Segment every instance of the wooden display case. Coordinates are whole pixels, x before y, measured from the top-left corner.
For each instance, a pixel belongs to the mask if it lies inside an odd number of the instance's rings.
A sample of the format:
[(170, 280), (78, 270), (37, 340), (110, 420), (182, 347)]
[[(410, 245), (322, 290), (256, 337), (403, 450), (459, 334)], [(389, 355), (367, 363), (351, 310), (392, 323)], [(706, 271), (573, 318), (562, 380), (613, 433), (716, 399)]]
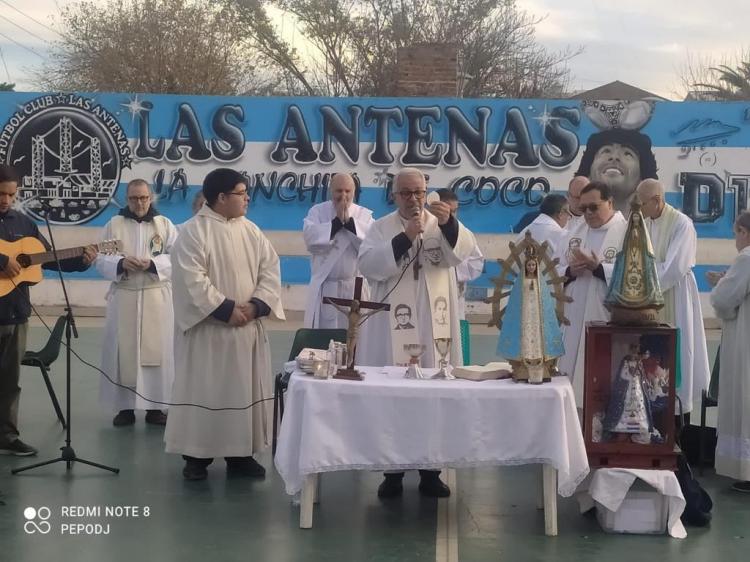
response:
[[(590, 466), (654, 469), (674, 469), (676, 465), (675, 430), (675, 374), (677, 343), (677, 330), (669, 325), (649, 326), (621, 326), (591, 321), (586, 327), (584, 389), (584, 437)], [(639, 414), (645, 410), (647, 423), (643, 422), (644, 417)], [(644, 407), (638, 406), (642, 395)]]

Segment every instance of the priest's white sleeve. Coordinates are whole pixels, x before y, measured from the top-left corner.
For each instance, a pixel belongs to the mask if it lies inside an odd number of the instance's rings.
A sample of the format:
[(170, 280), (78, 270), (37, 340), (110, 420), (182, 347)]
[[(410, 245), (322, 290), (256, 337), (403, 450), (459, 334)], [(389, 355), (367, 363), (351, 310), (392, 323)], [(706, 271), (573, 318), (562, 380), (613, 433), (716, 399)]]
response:
[(303, 222), (303, 238), (308, 251), (312, 254), (327, 252), (331, 244), (331, 239), (330, 237), (332, 226), (331, 222), (319, 222), (310, 212)]
[[(95, 262), (95, 266), (99, 274), (104, 278), (110, 281), (115, 282), (120, 281), (124, 273), (125, 272), (118, 274), (117, 270), (119, 262), (123, 259), (124, 256), (117, 254), (114, 255), (102, 254), (101, 253), (97, 255)], [(104, 229), (102, 237), (103, 240), (108, 240), (112, 239), (111, 222), (108, 222)]]
[(269, 306), (274, 316), (280, 320), (285, 320), (285, 316), (281, 300), (281, 289), (280, 264), (278, 256), (276, 252), (269, 241), (256, 225), (252, 224), (253, 227), (259, 239), (258, 274), (257, 281), (252, 297), (259, 299)]
[(369, 231), (368, 235), (361, 244), (358, 257), (358, 267), (361, 273), (369, 280), (380, 282), (388, 280), (392, 277), (400, 275), (401, 269), (395, 259), (391, 242), (392, 238), (384, 235), (380, 228), (374, 226)]
[(166, 218), (167, 236), (164, 252), (157, 256), (151, 258), (156, 270), (156, 275), (159, 281), (166, 281), (171, 279), (172, 275), (172, 267), (170, 255), (173, 246), (177, 238), (178, 231), (171, 221)]
[(176, 327), (183, 332), (188, 330), (206, 318), (220, 306), (226, 298), (211, 282), (208, 275), (208, 267), (204, 242), (196, 238), (196, 228), (183, 228), (170, 254), (172, 266), (173, 298), (174, 303)]
[(458, 282), (467, 282), (478, 278), (483, 272), (485, 259), (478, 246), (475, 241), (474, 249), (469, 257), (456, 267), (456, 276)]
[(750, 291), (750, 255), (740, 254), (725, 275), (713, 289), (710, 296), (711, 302), (716, 312), (718, 317), (724, 320), (730, 320), (736, 318), (740, 306)]
[(696, 231), (688, 219), (680, 220), (674, 227), (668, 247), (665, 261), (657, 264), (657, 273), (662, 291), (669, 290), (678, 284), (690, 271), (695, 262), (695, 258), (697, 250), (697, 238)]
[(444, 234), (441, 237), (441, 247), (443, 251), (443, 255), (449, 266), (453, 267), (457, 266), (470, 257), (476, 245), (475, 238), (471, 231), (466, 228), (461, 222), (454, 218), (458, 224), (458, 238), (455, 246), (452, 248)]

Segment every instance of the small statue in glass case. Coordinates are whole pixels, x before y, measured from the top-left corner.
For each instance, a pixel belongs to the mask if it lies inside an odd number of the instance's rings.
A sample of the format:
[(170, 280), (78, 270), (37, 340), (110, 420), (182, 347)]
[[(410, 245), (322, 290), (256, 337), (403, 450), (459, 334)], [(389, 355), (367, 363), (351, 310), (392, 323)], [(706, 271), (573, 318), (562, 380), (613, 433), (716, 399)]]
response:
[(661, 438), (654, 428), (649, 388), (641, 354), (638, 346), (634, 345), (623, 359), (612, 383), (608, 407), (602, 423), (603, 434), (620, 441), (630, 441), (641, 444), (649, 444), (653, 442), (661, 442)]

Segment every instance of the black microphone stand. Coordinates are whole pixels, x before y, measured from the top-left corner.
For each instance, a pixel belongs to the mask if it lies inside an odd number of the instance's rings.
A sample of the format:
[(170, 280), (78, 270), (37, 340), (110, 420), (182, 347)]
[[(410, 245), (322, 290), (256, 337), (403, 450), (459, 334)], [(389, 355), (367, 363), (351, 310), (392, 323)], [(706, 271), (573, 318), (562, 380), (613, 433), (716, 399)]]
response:
[(17, 474), (32, 469), (60, 462), (66, 462), (66, 468), (70, 470), (73, 462), (78, 462), (115, 473), (119, 473), (119, 469), (100, 464), (78, 457), (71, 444), (71, 337), (79, 338), (63, 275), (55, 244), (54, 238), (48, 216), (49, 208), (45, 203), (40, 201), (45, 210), (44, 217), (54, 258), (57, 265), (58, 274), (64, 297), (66, 317), (65, 333), (66, 343), (66, 437), (65, 444), (61, 449), (61, 456), (57, 458), (12, 470), (11, 474)]

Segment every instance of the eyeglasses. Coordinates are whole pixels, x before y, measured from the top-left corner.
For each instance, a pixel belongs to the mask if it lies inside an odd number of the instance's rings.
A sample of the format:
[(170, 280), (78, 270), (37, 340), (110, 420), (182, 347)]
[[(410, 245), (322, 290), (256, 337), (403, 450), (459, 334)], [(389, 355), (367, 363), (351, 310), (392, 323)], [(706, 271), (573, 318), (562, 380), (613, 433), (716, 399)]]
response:
[(401, 311), (402, 312), (398, 312), (394, 315), (397, 317), (407, 317), (411, 315), (409, 312)]
[(395, 193), (405, 199), (415, 199), (419, 200), (424, 199), (426, 194), (426, 190), (413, 191), (403, 190)]
[(237, 192), (231, 191), (226, 193), (226, 195), (236, 195), (242, 197), (244, 197), (248, 195), (248, 194), (247, 190), (243, 190), (245, 191)]
[(149, 195), (147, 196), (128, 196), (128, 201), (135, 202), (146, 202), (150, 200), (151, 196)]
[(596, 203), (598, 204), (583, 205), (579, 206), (582, 213), (590, 212), (591, 214), (596, 213), (599, 209), (601, 205), (601, 203)]

